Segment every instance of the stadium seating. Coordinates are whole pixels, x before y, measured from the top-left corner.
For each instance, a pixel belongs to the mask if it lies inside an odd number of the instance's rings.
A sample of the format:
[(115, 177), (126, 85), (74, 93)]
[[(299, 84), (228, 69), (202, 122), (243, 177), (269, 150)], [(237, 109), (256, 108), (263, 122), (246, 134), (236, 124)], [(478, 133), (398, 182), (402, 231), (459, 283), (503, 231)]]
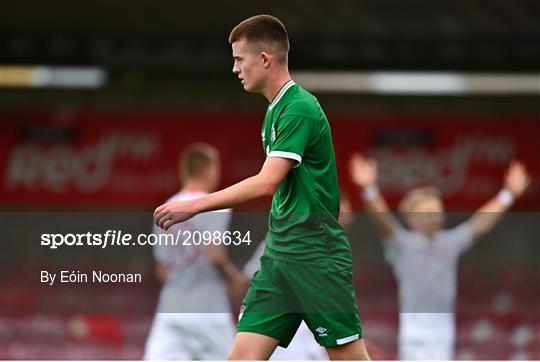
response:
[[(152, 321), (158, 288), (157, 284), (149, 283), (144, 288), (110, 287), (98, 291), (88, 288), (41, 288), (20, 281), (8, 284), (0, 290), (0, 305), (5, 312), (0, 322), (0, 355), (7, 359), (141, 359), (144, 343)], [(456, 359), (540, 359), (540, 326), (539, 293), (537, 287), (523, 288), (522, 285), (539, 286), (540, 279), (536, 274), (524, 270), (502, 273), (496, 283), (490, 275), (464, 272), (460, 273), (460, 287), (457, 312), (457, 336)], [(389, 271), (374, 271), (358, 269), (354, 272), (366, 341), (374, 354), (383, 359), (396, 359), (398, 322), (396, 292), (393, 277)], [(33, 268), (25, 268), (27, 274)], [(30, 288), (37, 292), (29, 293)]]

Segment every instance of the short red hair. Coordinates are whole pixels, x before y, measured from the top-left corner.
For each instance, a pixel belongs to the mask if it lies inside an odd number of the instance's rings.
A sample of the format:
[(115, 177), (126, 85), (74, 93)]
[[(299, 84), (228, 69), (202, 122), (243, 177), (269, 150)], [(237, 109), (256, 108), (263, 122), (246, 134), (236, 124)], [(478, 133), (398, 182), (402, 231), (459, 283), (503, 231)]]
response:
[(276, 54), (280, 63), (285, 65), (290, 47), (287, 31), (283, 23), (275, 17), (270, 15), (256, 15), (243, 21), (233, 28), (229, 36), (229, 44), (244, 39), (249, 43), (255, 46), (258, 52), (263, 51)]

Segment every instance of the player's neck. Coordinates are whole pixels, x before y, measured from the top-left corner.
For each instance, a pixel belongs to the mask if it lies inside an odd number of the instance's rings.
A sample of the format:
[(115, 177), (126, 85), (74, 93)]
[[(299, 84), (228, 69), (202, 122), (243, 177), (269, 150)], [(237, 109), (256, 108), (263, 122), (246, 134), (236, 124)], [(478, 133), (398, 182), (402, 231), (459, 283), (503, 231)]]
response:
[(421, 232), (425, 237), (431, 241), (434, 241), (435, 239), (435, 237), (437, 233), (437, 231), (433, 231), (431, 232)]
[(272, 76), (269, 80), (266, 88), (262, 93), (265, 97), (271, 103), (274, 98), (287, 81), (292, 80), (287, 68), (283, 70), (276, 75)]
[(181, 191), (181, 192), (192, 193), (205, 192), (205, 193), (209, 192), (209, 188), (208, 183), (200, 180), (189, 180), (184, 183), (182, 190)]

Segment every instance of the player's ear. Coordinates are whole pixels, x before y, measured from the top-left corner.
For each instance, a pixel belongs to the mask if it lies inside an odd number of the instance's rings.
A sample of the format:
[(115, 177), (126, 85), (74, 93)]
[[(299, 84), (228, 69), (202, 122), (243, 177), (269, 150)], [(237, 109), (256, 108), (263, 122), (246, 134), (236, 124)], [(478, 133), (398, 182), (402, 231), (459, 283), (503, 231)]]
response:
[(271, 55), (269, 53), (265, 52), (261, 52), (260, 55), (260, 57), (264, 67), (267, 68), (270, 66), (272, 59)]

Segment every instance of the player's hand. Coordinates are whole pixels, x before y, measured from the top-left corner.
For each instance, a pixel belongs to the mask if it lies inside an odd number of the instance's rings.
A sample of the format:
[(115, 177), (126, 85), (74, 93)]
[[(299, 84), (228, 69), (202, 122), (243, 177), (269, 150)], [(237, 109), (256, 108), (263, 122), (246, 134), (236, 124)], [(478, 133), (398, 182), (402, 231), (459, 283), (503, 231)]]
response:
[(365, 188), (375, 185), (377, 181), (377, 164), (375, 160), (371, 158), (367, 158), (363, 157), (360, 153), (354, 153), (349, 162), (349, 168), (351, 179), (356, 185), (360, 187)]
[(174, 201), (166, 204), (162, 205), (155, 209), (154, 214), (154, 223), (162, 229), (167, 230), (173, 225), (187, 220), (191, 218), (197, 214), (193, 210), (192, 204), (188, 201)]
[(523, 162), (519, 161), (513, 160), (510, 165), (506, 172), (505, 179), (505, 186), (515, 197), (519, 197), (523, 194), (530, 183), (531, 180), (529, 175)]

